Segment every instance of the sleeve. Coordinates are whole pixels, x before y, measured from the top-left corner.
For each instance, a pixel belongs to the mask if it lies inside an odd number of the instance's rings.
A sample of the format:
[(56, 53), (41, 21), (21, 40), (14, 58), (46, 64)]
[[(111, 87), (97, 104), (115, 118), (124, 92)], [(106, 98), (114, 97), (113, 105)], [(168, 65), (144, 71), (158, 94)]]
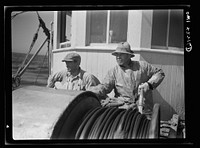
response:
[(100, 84), (96, 86), (91, 88), (91, 92), (92, 91), (98, 95), (102, 98), (104, 98), (108, 95), (107, 94), (111, 92), (114, 87), (115, 82), (114, 75), (114, 70), (112, 69), (110, 70), (109, 70), (107, 74), (103, 80), (104, 81)]
[(97, 78), (93, 75), (92, 74), (88, 74), (85, 78), (84, 82), (85, 80), (85, 88), (87, 91), (90, 87), (95, 86), (96, 86), (101, 83), (100, 82), (98, 79), (99, 78)]
[(62, 72), (58, 72), (52, 75), (50, 75), (47, 81), (47, 87), (52, 88), (56, 87), (55, 86), (55, 82), (59, 82), (57, 81), (61, 82), (63, 78), (64, 74), (64, 71), (60, 71)]
[(148, 78), (148, 79), (147, 83), (149, 84), (151, 89), (155, 89), (159, 84), (160, 86), (160, 84), (163, 80), (165, 76), (165, 75), (162, 69), (161, 68), (157, 68), (152, 65), (148, 63), (146, 63), (146, 70)]

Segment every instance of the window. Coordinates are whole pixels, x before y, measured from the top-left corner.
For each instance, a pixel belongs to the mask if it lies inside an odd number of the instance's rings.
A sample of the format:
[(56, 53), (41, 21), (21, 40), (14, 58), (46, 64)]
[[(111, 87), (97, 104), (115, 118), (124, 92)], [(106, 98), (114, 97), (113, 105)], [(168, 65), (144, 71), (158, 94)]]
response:
[(60, 26), (61, 30), (60, 31), (60, 47), (62, 48), (66, 47), (70, 47), (71, 45), (71, 21), (72, 12), (70, 11), (61, 11), (60, 14), (61, 19), (60, 23), (61, 21)]
[(151, 43), (152, 47), (150, 48), (159, 49), (172, 49), (183, 50), (184, 48), (184, 38), (183, 14), (183, 10), (177, 10), (173, 9), (175, 10), (155, 10), (154, 9), (153, 14), (152, 41)]
[(107, 43), (105, 44), (112, 43), (116, 43), (123, 42), (127, 40), (127, 35), (128, 15), (128, 10), (95, 10), (91, 11), (88, 11), (87, 14), (87, 44), (98, 43)]

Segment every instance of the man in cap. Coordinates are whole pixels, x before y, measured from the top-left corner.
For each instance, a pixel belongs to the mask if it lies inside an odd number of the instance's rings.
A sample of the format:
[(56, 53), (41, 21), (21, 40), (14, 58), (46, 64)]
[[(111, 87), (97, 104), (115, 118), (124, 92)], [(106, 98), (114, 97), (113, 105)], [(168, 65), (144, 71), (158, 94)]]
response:
[(76, 90), (87, 90), (89, 87), (97, 85), (100, 83), (98, 79), (93, 75), (85, 71), (80, 68), (81, 59), (80, 55), (74, 52), (67, 54), (62, 61), (63, 63), (64, 61), (66, 65), (66, 69), (63, 70), (54, 74), (48, 78), (47, 87), (59, 89)]
[[(155, 68), (155, 67), (144, 61), (134, 61), (130, 59), (135, 56), (133, 51), (132, 51), (128, 42), (124, 42), (119, 44), (114, 52), (112, 52), (112, 55), (116, 57), (116, 59), (117, 65), (111, 69), (109, 70), (102, 83), (97, 86), (91, 88), (90, 90), (97, 94), (99, 97), (101, 101), (104, 106), (108, 105), (112, 105), (112, 103), (116, 105), (123, 105), (127, 106), (127, 104), (135, 104), (139, 97), (140, 91), (143, 90), (144, 96), (148, 94), (149, 91), (154, 89), (161, 83), (165, 76), (162, 70), (162, 69)], [(153, 104), (152, 100), (145, 99), (146, 103), (148, 100), (150, 105), (146, 104), (147, 105), (146, 110), (152, 109)], [(115, 94), (114, 98), (110, 98), (106, 95), (111, 92), (113, 89)]]

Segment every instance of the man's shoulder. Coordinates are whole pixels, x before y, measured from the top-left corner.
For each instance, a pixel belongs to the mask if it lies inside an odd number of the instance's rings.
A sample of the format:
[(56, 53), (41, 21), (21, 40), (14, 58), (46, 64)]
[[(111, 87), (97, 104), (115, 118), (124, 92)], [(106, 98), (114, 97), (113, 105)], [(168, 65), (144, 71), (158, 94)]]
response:
[(94, 75), (93, 74), (86, 71), (82, 70), (82, 77), (83, 81), (88, 82), (88, 81), (95, 82), (98, 84), (100, 83), (99, 79)]
[(90, 78), (95, 77), (93, 74), (81, 69), (81, 71), (80, 71), (84, 79), (85, 78)]
[(132, 61), (133, 63), (133, 65), (144, 66), (148, 65), (148, 62), (144, 61)]
[(118, 71), (119, 71), (120, 67), (119, 65), (115, 65), (115, 66), (109, 69), (108, 72), (109, 73), (114, 73)]
[(63, 70), (57, 71), (50, 75), (58, 75), (56, 76), (60, 75), (58, 76), (64, 75), (68, 72), (64, 69)]

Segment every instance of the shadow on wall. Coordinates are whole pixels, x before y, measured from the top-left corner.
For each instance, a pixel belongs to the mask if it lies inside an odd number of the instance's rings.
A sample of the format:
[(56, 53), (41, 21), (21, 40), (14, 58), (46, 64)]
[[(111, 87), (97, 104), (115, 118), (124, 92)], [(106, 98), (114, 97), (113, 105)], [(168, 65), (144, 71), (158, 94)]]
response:
[(170, 120), (172, 118), (173, 114), (177, 114), (177, 113), (174, 109), (161, 95), (156, 88), (154, 91), (153, 89), (153, 97), (154, 95), (153, 100), (153, 104), (157, 104), (156, 103), (160, 104), (161, 118), (161, 120), (166, 121)]

